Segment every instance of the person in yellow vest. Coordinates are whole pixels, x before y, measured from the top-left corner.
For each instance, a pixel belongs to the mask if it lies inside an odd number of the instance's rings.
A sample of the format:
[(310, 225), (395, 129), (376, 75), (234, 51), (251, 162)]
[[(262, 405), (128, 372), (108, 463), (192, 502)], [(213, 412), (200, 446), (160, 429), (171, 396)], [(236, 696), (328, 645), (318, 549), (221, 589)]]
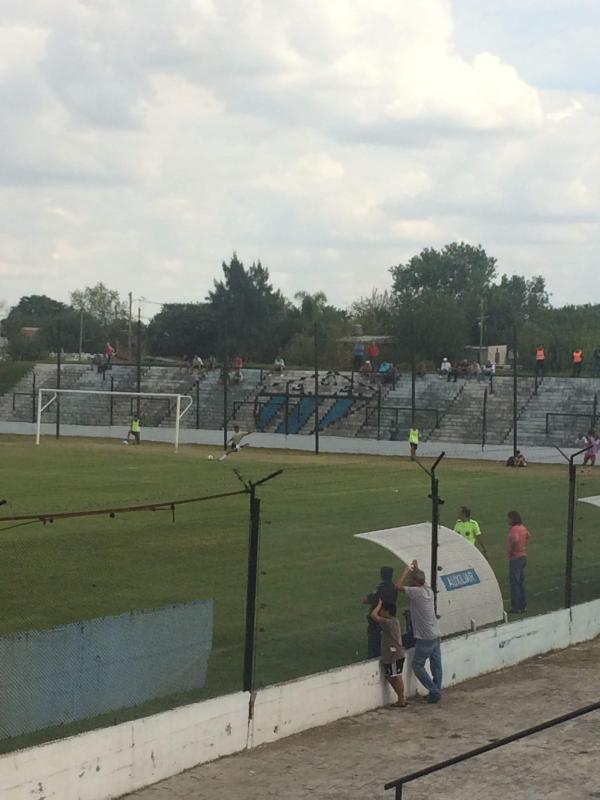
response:
[(544, 378), (545, 360), (545, 350), (541, 344), (536, 347), (536, 377)]
[(578, 348), (573, 351), (572, 356), (572, 373), (573, 377), (580, 377), (584, 356), (581, 348)]
[(471, 509), (465, 506), (460, 506), (458, 513), (458, 519), (454, 526), (454, 531), (462, 536), (479, 549), (486, 559), (487, 553), (482, 538), (482, 534), (478, 522), (471, 518)]
[(415, 427), (411, 427), (409, 431), (409, 435), (408, 440), (410, 448), (410, 457), (413, 462), (416, 458), (416, 454), (419, 442), (419, 430)]
[(125, 442), (127, 444), (129, 444), (130, 438), (133, 437), (137, 445), (140, 445), (141, 421), (139, 415), (135, 415), (132, 420)]

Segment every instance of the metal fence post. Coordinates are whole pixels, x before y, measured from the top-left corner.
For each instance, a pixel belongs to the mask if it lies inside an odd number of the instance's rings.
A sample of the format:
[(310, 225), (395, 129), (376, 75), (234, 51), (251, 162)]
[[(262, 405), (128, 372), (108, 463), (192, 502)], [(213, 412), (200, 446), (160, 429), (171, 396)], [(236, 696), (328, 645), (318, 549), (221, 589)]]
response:
[[(62, 325), (60, 317), (57, 321), (57, 364), (56, 387), (59, 390), (61, 386), (61, 360), (62, 338)], [(56, 439), (60, 438), (60, 394), (57, 394), (56, 403)]]
[(487, 408), (488, 392), (487, 387), (484, 392), (483, 402), (482, 423), (482, 440), (481, 444), (483, 450), (486, 444), (487, 422)]
[[(110, 415), (109, 424), (112, 428), (113, 425), (114, 409), (114, 397), (112, 393), (109, 399), (109, 413)], [(114, 378), (111, 374), (110, 385), (110, 389), (111, 393), (114, 391)]]
[(566, 547), (565, 576), (565, 593), (564, 598), (565, 608), (570, 608), (572, 604), (572, 592), (574, 537), (574, 527), (576, 492), (576, 466), (572, 455), (569, 460), (569, 488)]
[(200, 383), (198, 379), (195, 386), (196, 390), (196, 407), (195, 411), (196, 421), (196, 429), (198, 430), (200, 427)]
[(32, 422), (35, 423), (36, 421), (36, 402), (37, 398), (36, 391), (36, 375), (33, 371), (32, 380)]
[(381, 436), (381, 393), (382, 395), (381, 384), (378, 388), (377, 407), (377, 440), (380, 440)]

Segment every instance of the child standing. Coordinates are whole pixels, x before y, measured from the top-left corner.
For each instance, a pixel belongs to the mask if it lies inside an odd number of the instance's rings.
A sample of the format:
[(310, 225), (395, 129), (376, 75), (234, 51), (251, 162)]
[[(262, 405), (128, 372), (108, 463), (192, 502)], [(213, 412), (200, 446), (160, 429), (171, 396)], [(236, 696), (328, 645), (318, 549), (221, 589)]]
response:
[(405, 652), (402, 644), (400, 624), (396, 617), (397, 608), (395, 604), (380, 600), (371, 613), (371, 618), (380, 625), (382, 633), (381, 662), (386, 679), (394, 690), (398, 698), (396, 705), (403, 708), (408, 705), (405, 698), (402, 674), (405, 658)]

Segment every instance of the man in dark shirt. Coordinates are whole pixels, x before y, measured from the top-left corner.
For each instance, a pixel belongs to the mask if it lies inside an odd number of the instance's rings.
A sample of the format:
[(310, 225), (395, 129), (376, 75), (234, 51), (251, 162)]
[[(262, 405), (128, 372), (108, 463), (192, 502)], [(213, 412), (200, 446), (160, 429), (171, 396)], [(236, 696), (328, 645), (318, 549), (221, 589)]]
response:
[(371, 618), (371, 613), (377, 606), (380, 601), (391, 604), (396, 604), (398, 592), (393, 580), (393, 568), (384, 566), (380, 570), (381, 581), (376, 588), (374, 592), (368, 594), (363, 602), (369, 606), (369, 612), (367, 616), (368, 627), (367, 632), (368, 658), (379, 658), (381, 655), (381, 629), (379, 624)]

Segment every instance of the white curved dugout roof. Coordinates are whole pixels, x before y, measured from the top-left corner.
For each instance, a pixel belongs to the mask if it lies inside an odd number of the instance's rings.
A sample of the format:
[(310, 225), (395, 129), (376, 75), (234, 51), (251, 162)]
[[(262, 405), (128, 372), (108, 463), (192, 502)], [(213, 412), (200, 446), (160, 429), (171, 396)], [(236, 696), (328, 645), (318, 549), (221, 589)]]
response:
[(590, 496), (582, 498), (578, 498), (578, 502), (583, 502), (600, 508), (600, 495), (595, 496)]
[[(478, 549), (462, 536), (443, 526), (438, 527), (438, 612), (443, 636), (469, 630), (473, 623), (478, 627), (504, 620), (503, 600), (496, 576), (489, 564)], [(431, 523), (425, 522), (419, 524), (355, 534), (357, 538), (366, 539), (384, 547), (407, 565), (416, 559), (425, 573), (430, 585), (431, 551)]]

